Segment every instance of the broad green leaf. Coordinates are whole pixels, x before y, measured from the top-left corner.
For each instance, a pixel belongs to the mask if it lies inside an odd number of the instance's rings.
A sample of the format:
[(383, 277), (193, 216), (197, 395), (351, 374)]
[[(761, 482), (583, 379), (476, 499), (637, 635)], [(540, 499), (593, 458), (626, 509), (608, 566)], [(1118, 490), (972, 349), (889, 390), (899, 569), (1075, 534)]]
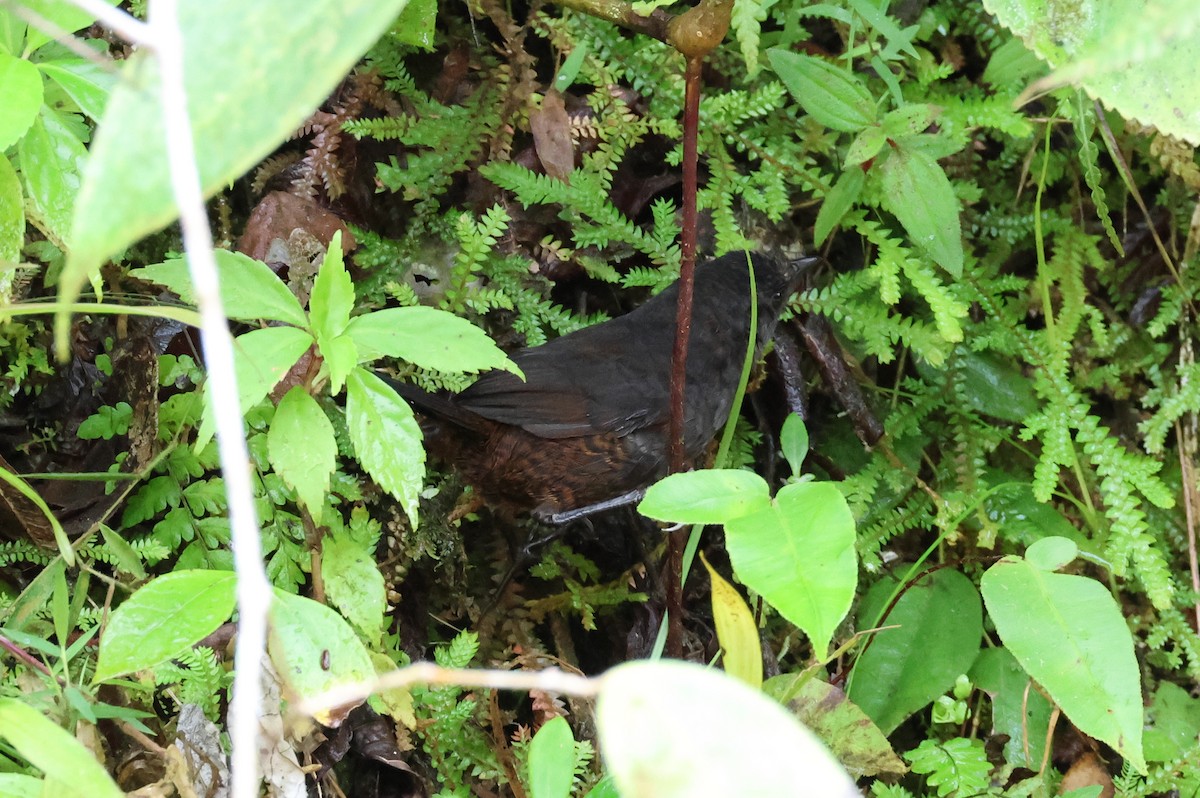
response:
[(0, 152), (6, 150), (24, 136), (34, 121), (42, 104), (43, 94), (43, 83), (36, 67), (26, 60), (0, 51)]
[(1130, 631), (1113, 596), (1098, 581), (1080, 576), (1043, 571), (1026, 560), (1008, 556), (987, 570), (981, 581), (982, 594), (1000, 637), (1025, 670), (1040, 684), (1081, 731), (1112, 746), (1142, 774), (1146, 769), (1142, 751), (1143, 714), (1140, 675)]
[(121, 535), (106, 524), (101, 523), (98, 528), (104, 540), (105, 545), (113, 557), (113, 565), (120, 570), (130, 574), (139, 579), (145, 579), (147, 574), (141, 560), (136, 551)]
[(856, 798), (861, 794), (827, 749), (778, 703), (724, 673), (688, 663), (667, 660), (630, 662), (605, 673), (596, 710), (597, 728), (606, 763), (622, 798), (696, 798), (700, 796), (788, 796), (792, 798)]
[(400, 502), (415, 528), (418, 516), (418, 496), (423, 484), (425, 471), (425, 454), (422, 444), (422, 434), (409, 406), (394, 390), (374, 374), (361, 368), (355, 368), (347, 379), (346, 421), (358, 461), (381, 487)]
[(125, 792), (118, 788), (99, 761), (75, 737), (17, 698), (0, 698), (0, 736), (23, 758), (46, 775), (47, 779), (42, 795), (60, 798), (124, 798)]
[(434, 50), (434, 28), (437, 12), (437, 0), (411, 0), (404, 7), (392, 28), (390, 34), (403, 43), (419, 47), (429, 51)]
[[(400, 687), (377, 691), (369, 700), (373, 708), (382, 714), (387, 714), (400, 724), (409, 729), (414, 729), (417, 723), (411, 690), (407, 687)], [(396, 668), (396, 663), (387, 655), (373, 650), (370, 655), (378, 674), (390, 672)]]
[[(277, 590), (272, 605), (268, 652), (278, 673), (298, 699), (314, 697), (338, 685), (368, 680), (375, 675), (370, 655), (348, 623), (332, 609), (313, 600)], [(317, 721), (327, 725), (345, 716), (338, 707), (316, 714)]]
[[(964, 383), (962, 393), (967, 404), (981, 414), (1019, 424), (1039, 410), (1040, 405), (1029, 380), (1014, 363), (991, 352), (973, 352), (959, 346), (954, 355), (955, 376)], [(939, 379), (939, 371), (922, 363), (917, 365), (923, 375), (931, 379)]]
[(769, 49), (767, 53), (768, 61), (793, 97), (815, 121), (832, 129), (845, 132), (856, 132), (876, 122), (876, 108), (872, 96), (860, 79), (847, 69), (839, 67), (824, 59), (780, 49)]
[(999, 89), (1011, 91), (1011, 87), (1025, 85), (1029, 79), (1045, 74), (1046, 66), (1034, 53), (1030, 51), (1020, 39), (1013, 37), (991, 52), (991, 56), (983, 73), (981, 79)]
[(330, 601), (370, 645), (378, 644), (383, 627), (386, 598), (384, 579), (376, 562), (374, 540), (363, 540), (343, 528), (325, 537), (322, 542), (321, 570), (327, 595)]
[(18, 773), (0, 773), (0, 796), (7, 798), (42, 798), (43, 794), (44, 783), (42, 779)]
[(762, 684), (762, 650), (757, 626), (748, 606), (736, 589), (715, 570), (701, 552), (701, 559), (710, 576), (713, 616), (719, 643), (723, 651), (722, 665), (726, 672), (757, 690)]
[[(365, 50), (385, 32), (405, 5), (405, 0), (309, 0), (300, 4), (289, 0), (187, 0), (178, 4), (184, 62), (185, 84), (202, 188), (211, 195), (247, 171), (289, 137), (347, 74)], [(168, 174), (158, 66), (149, 49), (140, 49), (124, 64), (122, 81), (111, 96), (95, 138), (72, 232), (73, 246), (61, 282), (60, 302), (73, 302), (87, 279), (103, 262), (132, 243), (171, 222), (177, 214)]]
[(446, 372), (472, 372), (501, 369), (520, 375), (520, 370), (495, 344), (484, 331), (464, 319), (446, 311), (423, 306), (414, 306), (375, 311), (353, 318), (345, 331), (357, 344), (360, 362), (368, 362), (384, 357), (401, 359), (421, 367)]
[[(215, 254), (222, 302), (226, 315), (232, 319), (251, 321), (266, 319), (284, 322), (299, 327), (307, 326), (307, 318), (299, 302), (279, 277), (264, 263), (236, 251), (216, 250)], [(196, 302), (186, 259), (176, 259), (131, 270), (131, 276), (164, 286), (192, 305)]]
[[(961, 674), (967, 673), (979, 652), (983, 630), (981, 605), (978, 592), (969, 579), (958, 571), (940, 569), (925, 576), (902, 592), (894, 607), (880, 623), (885, 629), (878, 631), (854, 664), (848, 695), (886, 734), (890, 734), (907, 718), (947, 691)], [(895, 586), (893, 580), (885, 579), (873, 585), (862, 602), (859, 626), (873, 624)]]
[(1145, 752), (1148, 762), (1166, 762), (1179, 759), (1196, 749), (1200, 730), (1200, 699), (1193, 698), (1186, 689), (1170, 681), (1161, 680), (1147, 712), (1150, 727), (1145, 731)]
[(790, 413), (784, 421), (780, 434), (780, 448), (791, 469), (793, 476), (799, 476), (809, 449), (809, 435), (804, 421), (798, 413)]
[(670, 475), (651, 486), (638, 506), (639, 513), (653, 519), (678, 523), (720, 524), (767, 506), (770, 501), (769, 488), (764, 480), (753, 472), (737, 469), (706, 469)]
[(19, 179), (9, 159), (0, 154), (0, 270), (3, 270), (3, 276), (0, 280), (0, 304), (9, 304), (12, 279), (11, 267), (20, 261), (25, 232), (25, 218), (23, 208), (23, 195)]
[(330, 483), (330, 478), (336, 466), (337, 447), (333, 425), (314, 398), (301, 386), (294, 386), (280, 401), (271, 422), (267, 437), (269, 459), (274, 469), (284, 481), (295, 490), (299, 501), (310, 513), (315, 523), (320, 524)]
[(1194, 78), (1194, 65), (1200, 58), (1200, 6), (1192, 0), (1074, 0), (1070, 2), (1035, 2), (1031, 0), (985, 0), (984, 6), (1057, 71), (1034, 84), (1029, 91), (1043, 93), (1055, 87), (1071, 83), (1081, 85), (1088, 94), (1124, 116), (1200, 146), (1200, 86)]
[(81, 58), (41, 62), (37, 65), (38, 69), (62, 88), (87, 116), (98, 121), (101, 117), (109, 96), (116, 85), (116, 77), (100, 65)]
[(114, 610), (101, 638), (94, 683), (158, 665), (204, 638), (230, 617), (235, 605), (236, 576), (232, 571), (176, 571), (159, 577), (143, 586)]
[[(93, 15), (77, 7), (72, 3), (59, 0), (22, 0), (22, 5), (63, 32), (72, 33), (91, 25), (96, 19)], [(52, 41), (57, 32), (53, 30), (43, 30), (30, 25), (26, 43), (26, 50), (32, 53), (46, 43)], [(109, 5), (115, 5), (119, 0), (100, 0)]]
[(571, 729), (565, 718), (559, 716), (548, 720), (535, 734), (529, 746), (529, 788), (533, 798), (569, 798), (573, 784), (575, 760), (575, 743)]
[(1045, 739), (1053, 706), (1032, 683), (1028, 675), (1005, 647), (983, 648), (968, 674), (976, 687), (990, 697), (992, 706), (991, 717), (993, 731), (1008, 738), (1004, 746), (1005, 761), (1034, 770), (1040, 769), (1045, 747)]
[(43, 228), (58, 243), (68, 248), (71, 220), (87, 155), (86, 148), (54, 110), (44, 106), (26, 134), (18, 143), (18, 152), (28, 200), (33, 213), (33, 221)]
[(334, 337), (318, 341), (320, 351), (329, 375), (330, 385), (330, 391), (335, 395), (340, 393), (348, 375), (355, 368), (358, 361), (358, 351), (354, 340), (349, 334), (341, 334)]
[(826, 195), (819, 210), (814, 229), (814, 245), (821, 245), (828, 236), (859, 198), (866, 181), (866, 174), (861, 168), (851, 167), (842, 173), (835, 184)]
[(769, 679), (763, 686), (764, 693), (782, 703), (823, 741), (852, 776), (858, 780), (869, 775), (896, 779), (908, 769), (893, 750), (886, 737), (861, 709), (849, 701), (841, 689), (806, 674), (784, 674)]
[(345, 268), (341, 244), (341, 230), (334, 233), (314, 281), (309, 303), (312, 329), (322, 350), (325, 342), (333, 340), (345, 331), (354, 305), (355, 296), (353, 283)]
[(585, 798), (621, 798), (611, 774), (606, 772), (597, 784), (587, 793)]
[(878, 167), (883, 190), (880, 197), (883, 207), (894, 215), (904, 227), (912, 242), (929, 254), (941, 267), (956, 278), (961, 276), (964, 258), (959, 215), (959, 204), (949, 180), (941, 166), (928, 154), (917, 146), (897, 146)]
[(809, 636), (817, 659), (824, 659), (834, 632), (850, 608), (857, 581), (857, 560), (854, 546), (855, 524), (844, 497), (832, 483), (801, 482), (784, 486), (772, 503), (726, 523), (726, 545), (738, 579)]
[[(253, 330), (237, 337), (234, 342), (235, 372), (238, 388), (239, 408), (243, 414), (263, 399), (289, 371), (314, 342), (309, 332), (295, 327), (281, 326)], [(211, 393), (206, 391), (206, 406), (194, 449), (199, 452), (210, 441), (215, 430)]]

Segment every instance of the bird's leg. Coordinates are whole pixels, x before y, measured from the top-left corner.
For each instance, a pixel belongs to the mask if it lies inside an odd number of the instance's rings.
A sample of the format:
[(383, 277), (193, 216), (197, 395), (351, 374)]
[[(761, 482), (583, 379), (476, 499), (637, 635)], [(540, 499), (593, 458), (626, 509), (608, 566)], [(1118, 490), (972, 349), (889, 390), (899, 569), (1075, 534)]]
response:
[[(516, 553), (511, 564), (495, 591), (492, 599), (482, 613), (480, 619), (490, 614), (498, 605), (506, 589), (518, 572), (527, 568), (537, 560), (536, 555), (539, 550), (548, 544), (563, 537), (572, 527), (572, 523), (563, 523), (552, 529), (550, 533), (539, 537), (532, 536)], [(572, 520), (580, 520), (593, 532), (590, 520), (586, 517), (580, 517)]]
[(636, 489), (612, 498), (574, 509), (560, 512), (550, 513), (540, 509), (533, 511), (534, 517), (550, 525), (559, 526), (573, 522), (610, 509), (627, 506), (638, 503), (645, 496), (645, 489)]

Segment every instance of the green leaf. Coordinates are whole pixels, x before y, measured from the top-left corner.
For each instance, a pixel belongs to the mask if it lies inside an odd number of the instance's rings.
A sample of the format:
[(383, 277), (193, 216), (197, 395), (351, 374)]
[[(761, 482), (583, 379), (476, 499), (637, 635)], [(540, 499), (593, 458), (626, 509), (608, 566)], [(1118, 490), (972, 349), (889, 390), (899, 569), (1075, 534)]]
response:
[(20, 261), (25, 234), (25, 217), (23, 209), (23, 194), (19, 179), (9, 159), (0, 154), (0, 275), (0, 303), (7, 305), (11, 300), (12, 273), (8, 268)]
[[(347, 74), (365, 50), (385, 32), (405, 4), (405, 0), (313, 0), (298, 4), (288, 0), (212, 0), (178, 4), (187, 96), (202, 187), (210, 194), (230, 184), (289, 137)], [(78, 197), (79, 210), (72, 233), (73, 246), (61, 282), (60, 303), (72, 302), (89, 276), (101, 263), (137, 240), (171, 222), (178, 215), (169, 181), (158, 67), (147, 47), (126, 61), (120, 83), (111, 96), (96, 135), (86, 176)]]
[(560, 716), (549, 719), (535, 734), (530, 744), (529, 755), (530, 790), (533, 798), (569, 798), (573, 784), (575, 760), (575, 743), (571, 729), (565, 718)]
[(37, 63), (37, 68), (65, 91), (85, 115), (97, 121), (101, 118), (109, 96), (116, 85), (117, 80), (115, 75), (97, 63), (81, 58), (71, 58)]
[(298, 500), (310, 513), (315, 523), (320, 524), (331, 477), (336, 465), (337, 448), (333, 425), (314, 398), (302, 386), (294, 386), (280, 401), (271, 422), (267, 437), (269, 459), (274, 469), (284, 481), (296, 491)]
[(495, 344), (484, 331), (464, 319), (445, 311), (424, 306), (415, 306), (375, 311), (352, 319), (345, 331), (355, 341), (361, 362), (368, 362), (383, 357), (402, 359), (420, 367), (445, 372), (476, 372), (500, 368), (521, 376), (520, 370)]
[(113, 611), (101, 640), (94, 682), (99, 682), (157, 665), (177, 655), (215, 630), (230, 617), (235, 605), (236, 576), (232, 571), (178, 571), (161, 576), (143, 586)]
[(43, 99), (43, 83), (36, 67), (28, 61), (0, 51), (0, 152), (6, 150), (24, 136), (36, 118)]
[(961, 276), (964, 258), (959, 215), (959, 204), (949, 180), (941, 166), (920, 148), (911, 146), (897, 146), (878, 167), (882, 185), (881, 204), (899, 220), (913, 242), (927, 253), (944, 269), (956, 278)]
[(118, 788), (103, 766), (81, 742), (30, 706), (15, 698), (0, 698), (0, 735), (23, 758), (47, 775), (44, 790), (39, 794), (59, 796), (63, 798), (123, 798), (125, 792)]
[(884, 117), (881, 127), (887, 138), (894, 139), (917, 134), (924, 132), (933, 122), (937, 116), (939, 111), (937, 107), (926, 104), (909, 104), (889, 112)]
[(814, 120), (829, 128), (845, 132), (856, 132), (876, 122), (876, 107), (870, 92), (858, 77), (848, 70), (816, 57), (780, 49), (769, 49), (767, 53), (769, 63), (793, 97)]
[(858, 200), (866, 181), (866, 174), (861, 168), (853, 167), (843, 172), (834, 185), (826, 195), (819, 210), (814, 229), (814, 244), (819, 246)]
[[(235, 372), (238, 388), (239, 407), (243, 414), (260, 402), (291, 369), (299, 359), (314, 343), (310, 333), (295, 327), (282, 326), (253, 330), (237, 337), (234, 342)], [(215, 429), (212, 413), (212, 398), (210, 392), (206, 392), (206, 403), (203, 417), (194, 449), (199, 452), (211, 439)]]
[[(232, 319), (251, 321), (265, 319), (279, 321), (299, 327), (307, 327), (308, 320), (299, 302), (279, 277), (264, 263), (236, 251), (216, 250), (215, 254), (222, 302), (226, 315)], [(186, 302), (195, 304), (196, 300), (186, 259), (176, 259), (131, 270), (131, 276), (164, 286), (181, 297)]]
[[(928, 574), (904, 591), (881, 625), (888, 628), (879, 631), (855, 663), (848, 692), (850, 698), (872, 718), (885, 734), (890, 734), (908, 717), (950, 689), (959, 675), (967, 673), (979, 652), (982, 633), (982, 608), (977, 590), (968, 578), (958, 571), (942, 569)], [(859, 625), (873, 624), (896, 584), (886, 578), (873, 585), (862, 602)]]
[(806, 673), (784, 674), (769, 679), (763, 686), (764, 693), (782, 703), (819, 737), (854, 778), (859, 779), (868, 776), (898, 778), (908, 770), (893, 750), (886, 737), (861, 709), (848, 700), (843, 691)]
[(780, 490), (772, 504), (726, 522), (726, 544), (737, 578), (808, 635), (819, 660), (826, 656), (832, 635), (850, 608), (857, 581), (857, 561), (854, 547), (855, 523), (844, 498), (834, 484), (807, 482), (787, 485)]
[(400, 41), (430, 51), (434, 50), (434, 28), (437, 11), (437, 0), (411, 0), (404, 7), (392, 28), (391, 35)]
[(980, 584), (987, 608), (1001, 639), (1031, 677), (1038, 681), (1079, 730), (1112, 746), (1141, 773), (1147, 772), (1142, 751), (1143, 709), (1140, 674), (1130, 630), (1111, 594), (1098, 582), (1090, 578), (1044, 571), (1024, 559), (1008, 556), (986, 571)]
[(422, 434), (409, 406), (393, 389), (375, 375), (361, 368), (356, 368), (348, 375), (346, 417), (350, 437), (359, 462), (380, 486), (400, 502), (415, 529), (418, 517), (418, 496), (423, 484), (425, 472), (425, 454), (422, 444)]
[(1040, 769), (1045, 747), (1045, 739), (1053, 706), (1032, 683), (1028, 675), (1005, 647), (983, 649), (968, 674), (977, 688), (990, 696), (992, 707), (991, 717), (993, 731), (1008, 738), (1004, 746), (1005, 762), (1035, 770)]
[(797, 798), (857, 798), (861, 793), (821, 743), (776, 702), (726, 674), (689, 663), (665, 660), (628, 662), (605, 673), (595, 713), (604, 759), (622, 798), (695, 798), (699, 796), (793, 796)]
[(804, 421), (799, 414), (790, 413), (783, 423), (779, 440), (783, 455), (788, 462), (793, 476), (799, 476), (809, 449), (809, 435)]
[(341, 233), (339, 229), (334, 235), (327, 249), (313, 285), (309, 303), (312, 328), (320, 347), (325, 341), (334, 339), (345, 331), (354, 305), (355, 296), (353, 283), (345, 268), (341, 244)]
[(83, 144), (55, 111), (44, 106), (26, 134), (18, 143), (18, 152), (28, 200), (34, 215), (34, 221), (45, 227), (56, 243), (70, 241), (69, 230), (87, 153)]
[(359, 359), (357, 347), (353, 338), (345, 333), (332, 338), (327, 338), (319, 343), (321, 354), (329, 374), (331, 392), (335, 395), (340, 393), (348, 375), (356, 366)]
[(1073, 540), (1063, 537), (1052, 536), (1040, 539), (1029, 546), (1026, 552), (1026, 560), (1035, 567), (1044, 571), (1054, 571), (1060, 569), (1072, 561), (1078, 556), (1079, 550), (1078, 545)]
[[(71, 3), (60, 0), (22, 0), (22, 5), (58, 29), (66, 33), (73, 33), (91, 25), (96, 20), (95, 16)], [(32, 53), (46, 43), (54, 40), (54, 30), (44, 31), (34, 26), (30, 26), (26, 43), (26, 50)], [(100, 0), (109, 5), (115, 5), (119, 0)]]
[(767, 506), (770, 500), (769, 488), (764, 480), (753, 472), (737, 469), (707, 469), (670, 475), (651, 486), (638, 506), (639, 513), (653, 519), (678, 523), (720, 524)]
[(366, 541), (343, 528), (325, 537), (322, 542), (321, 572), (329, 600), (370, 645), (378, 644), (383, 629), (386, 595), (384, 579), (376, 562), (374, 536)]
[(843, 161), (843, 169), (848, 170), (874, 158), (880, 152), (887, 140), (887, 136), (881, 126), (873, 125), (861, 130), (851, 143)]
[(1057, 71), (1032, 85), (1028, 91), (1040, 94), (1066, 84), (1079, 84), (1092, 96), (1126, 117), (1154, 127), (1167, 134), (1200, 146), (1200, 84), (1195, 80), (1193, 66), (1200, 58), (1200, 7), (1191, 0), (1081, 0), (1069, 3), (1046, 3), (1029, 0), (985, 0), (984, 6)]
[(7, 798), (42, 798), (44, 788), (48, 789), (42, 779), (18, 773), (0, 773), (0, 796)]
[[(298, 699), (313, 697), (339, 685), (367, 680), (374, 677), (375, 672), (368, 652), (347, 622), (332, 609), (312, 600), (277, 590), (271, 612), (271, 632), (268, 645), (268, 652), (278, 673)], [(339, 707), (317, 713), (316, 720), (326, 725), (344, 716)]]
[(722, 665), (726, 672), (757, 690), (762, 684), (762, 650), (757, 625), (746, 603), (736, 589), (715, 571), (701, 552), (701, 559), (710, 576), (713, 616), (719, 643), (723, 652)]

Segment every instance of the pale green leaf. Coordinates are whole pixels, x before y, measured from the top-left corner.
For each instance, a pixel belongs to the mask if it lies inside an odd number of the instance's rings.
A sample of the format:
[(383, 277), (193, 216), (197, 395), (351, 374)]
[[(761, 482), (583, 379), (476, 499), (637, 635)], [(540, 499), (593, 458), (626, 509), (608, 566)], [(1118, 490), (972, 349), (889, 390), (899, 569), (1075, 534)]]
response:
[[(298, 699), (312, 698), (339, 685), (364, 681), (374, 677), (375, 673), (369, 653), (347, 622), (332, 609), (313, 600), (276, 590), (271, 612), (271, 632), (268, 645), (268, 652), (277, 672)], [(345, 717), (337, 708), (316, 713), (317, 722), (328, 724), (336, 718)]]
[(670, 475), (651, 486), (637, 508), (641, 514), (653, 519), (678, 523), (720, 524), (770, 505), (769, 488), (765, 481), (753, 472), (737, 469), (706, 469)]
[[(96, 17), (72, 3), (61, 0), (22, 0), (21, 4), (52, 25), (54, 29), (42, 30), (33, 26), (29, 27), (26, 45), (27, 51), (32, 52), (38, 49), (44, 44), (53, 40), (59, 31), (71, 33), (81, 30), (95, 21)], [(116, 5), (119, 0), (100, 0), (109, 5)]]
[[(299, 4), (288, 0), (192, 0), (180, 3), (178, 10), (183, 42), (185, 85), (202, 188), (209, 194), (223, 188), (261, 160), (288, 138), (347, 74), (365, 50), (386, 31), (405, 4), (405, 0), (311, 0)], [(168, 174), (159, 75), (148, 47), (135, 53), (124, 65), (121, 83), (111, 96), (95, 138), (72, 235), (73, 246), (61, 283), (60, 302), (72, 302), (89, 276), (101, 263), (137, 240), (171, 222), (177, 214)]]
[(356, 368), (348, 375), (346, 417), (350, 437), (359, 462), (380, 486), (400, 502), (415, 528), (417, 524), (419, 493), (423, 485), (425, 470), (425, 454), (422, 444), (422, 434), (409, 406), (396, 392), (377, 376), (361, 368)]
[(846, 132), (856, 132), (876, 122), (876, 107), (871, 94), (859, 78), (850, 71), (817, 57), (780, 49), (767, 50), (768, 60), (795, 100), (819, 123), (835, 130)]
[(700, 796), (788, 796), (792, 798), (857, 798), (859, 791), (827, 749), (777, 702), (723, 673), (686, 662), (666, 661), (639, 661), (620, 665), (605, 674), (595, 713), (601, 749), (622, 798), (696, 798)]
[(897, 146), (879, 166), (883, 191), (881, 197), (883, 207), (897, 217), (913, 242), (932, 257), (934, 261), (954, 277), (961, 276), (964, 258), (958, 202), (948, 177), (939, 164), (918, 146)]
[(804, 482), (784, 486), (771, 504), (726, 523), (726, 544), (737, 578), (808, 635), (818, 660), (825, 657), (834, 632), (850, 608), (857, 582), (857, 560), (854, 546), (855, 532), (854, 520), (841, 492), (831, 483)]
[(23, 758), (46, 775), (48, 780), (41, 795), (59, 798), (124, 798), (125, 792), (118, 788), (96, 757), (75, 737), (45, 717), (37, 710), (17, 698), (0, 698), (0, 736)]
[(809, 449), (809, 435), (804, 421), (798, 413), (790, 413), (784, 421), (779, 438), (780, 448), (791, 469), (793, 476), (799, 476)]
[(28, 200), (36, 222), (58, 243), (68, 246), (70, 225), (87, 155), (86, 148), (54, 110), (44, 106), (26, 134), (18, 143), (18, 152)]
[(571, 729), (565, 718), (558, 716), (546, 721), (533, 737), (529, 747), (529, 766), (530, 780), (529, 787), (533, 798), (569, 798), (573, 783), (575, 759), (575, 743)]
[(0, 137), (0, 152), (6, 150), (24, 136), (34, 121), (42, 104), (43, 92), (42, 80), (35, 66), (28, 61), (0, 51)]
[(468, 321), (449, 312), (424, 306), (413, 306), (375, 311), (352, 319), (345, 332), (355, 340), (361, 363), (385, 357), (401, 359), (418, 366), (443, 372), (473, 372), (501, 369), (520, 375), (520, 371), (482, 330)]
[(835, 227), (858, 200), (866, 181), (866, 174), (860, 167), (851, 167), (842, 173), (835, 184), (825, 196), (818, 213), (814, 228), (814, 245), (822, 244)]
[(318, 344), (323, 350), (326, 341), (330, 341), (343, 333), (349, 321), (355, 298), (353, 283), (345, 268), (341, 244), (341, 232), (337, 231), (330, 242), (314, 282), (309, 302), (312, 330), (318, 340)]
[(314, 398), (300, 386), (294, 386), (280, 401), (271, 422), (267, 437), (269, 459), (274, 469), (284, 481), (295, 490), (299, 501), (307, 509), (316, 523), (320, 525), (331, 477), (336, 465), (337, 447), (333, 425)]
[[(307, 326), (307, 318), (299, 302), (286, 285), (266, 264), (236, 251), (216, 250), (215, 254), (222, 302), (226, 315), (232, 319), (251, 321), (266, 319), (284, 322), (299, 327)], [(195, 296), (186, 259), (176, 259), (131, 270), (131, 276), (164, 286), (181, 297), (184, 301), (195, 304)]]
[(321, 573), (329, 600), (369, 644), (378, 644), (383, 627), (386, 598), (384, 579), (376, 562), (374, 540), (364, 540), (351, 535), (344, 529), (324, 537), (322, 545)]
[(23, 207), (23, 194), (19, 179), (9, 159), (0, 154), (0, 305), (7, 305), (12, 301), (11, 291), (14, 273), (10, 268), (20, 261), (25, 234), (25, 217)]
[(1139, 773), (1147, 772), (1142, 752), (1143, 708), (1140, 674), (1130, 630), (1115, 600), (1100, 582), (1086, 577), (1044, 571), (1022, 558), (1007, 557), (987, 570), (980, 582), (983, 596), (1000, 638), (1033, 679), (1037, 680), (1079, 730), (1114, 747)]
[(236, 576), (232, 571), (176, 571), (159, 577), (143, 586), (114, 610), (102, 635), (94, 680), (98, 682), (158, 665), (204, 638), (229, 618), (234, 608)]
[(107, 103), (108, 98), (117, 82), (114, 74), (99, 64), (80, 58), (41, 62), (37, 65), (38, 69), (62, 88), (79, 107), (82, 112), (94, 120), (99, 120)]
[[(289, 371), (314, 342), (307, 331), (295, 327), (280, 326), (253, 330), (237, 337), (234, 342), (234, 362), (238, 391), (239, 408), (243, 414), (263, 399)], [(198, 452), (210, 441), (215, 430), (211, 393), (206, 390), (206, 404), (195, 447)]]

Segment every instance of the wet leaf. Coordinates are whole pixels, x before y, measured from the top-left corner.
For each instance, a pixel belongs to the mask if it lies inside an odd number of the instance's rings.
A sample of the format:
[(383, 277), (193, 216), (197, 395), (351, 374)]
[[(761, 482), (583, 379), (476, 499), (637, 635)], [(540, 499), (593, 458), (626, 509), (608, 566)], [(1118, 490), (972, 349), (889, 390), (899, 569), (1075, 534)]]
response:
[(361, 368), (355, 368), (348, 376), (346, 418), (349, 432), (358, 460), (377, 483), (401, 503), (415, 528), (418, 521), (418, 496), (423, 484), (425, 471), (425, 456), (420, 429), (408, 404), (391, 388), (376, 375)]
[(337, 448), (333, 425), (314, 398), (303, 387), (297, 386), (290, 389), (279, 403), (272, 418), (267, 437), (269, 461), (278, 475), (296, 491), (298, 500), (309, 512), (316, 523), (320, 525), (331, 477), (336, 465)]

